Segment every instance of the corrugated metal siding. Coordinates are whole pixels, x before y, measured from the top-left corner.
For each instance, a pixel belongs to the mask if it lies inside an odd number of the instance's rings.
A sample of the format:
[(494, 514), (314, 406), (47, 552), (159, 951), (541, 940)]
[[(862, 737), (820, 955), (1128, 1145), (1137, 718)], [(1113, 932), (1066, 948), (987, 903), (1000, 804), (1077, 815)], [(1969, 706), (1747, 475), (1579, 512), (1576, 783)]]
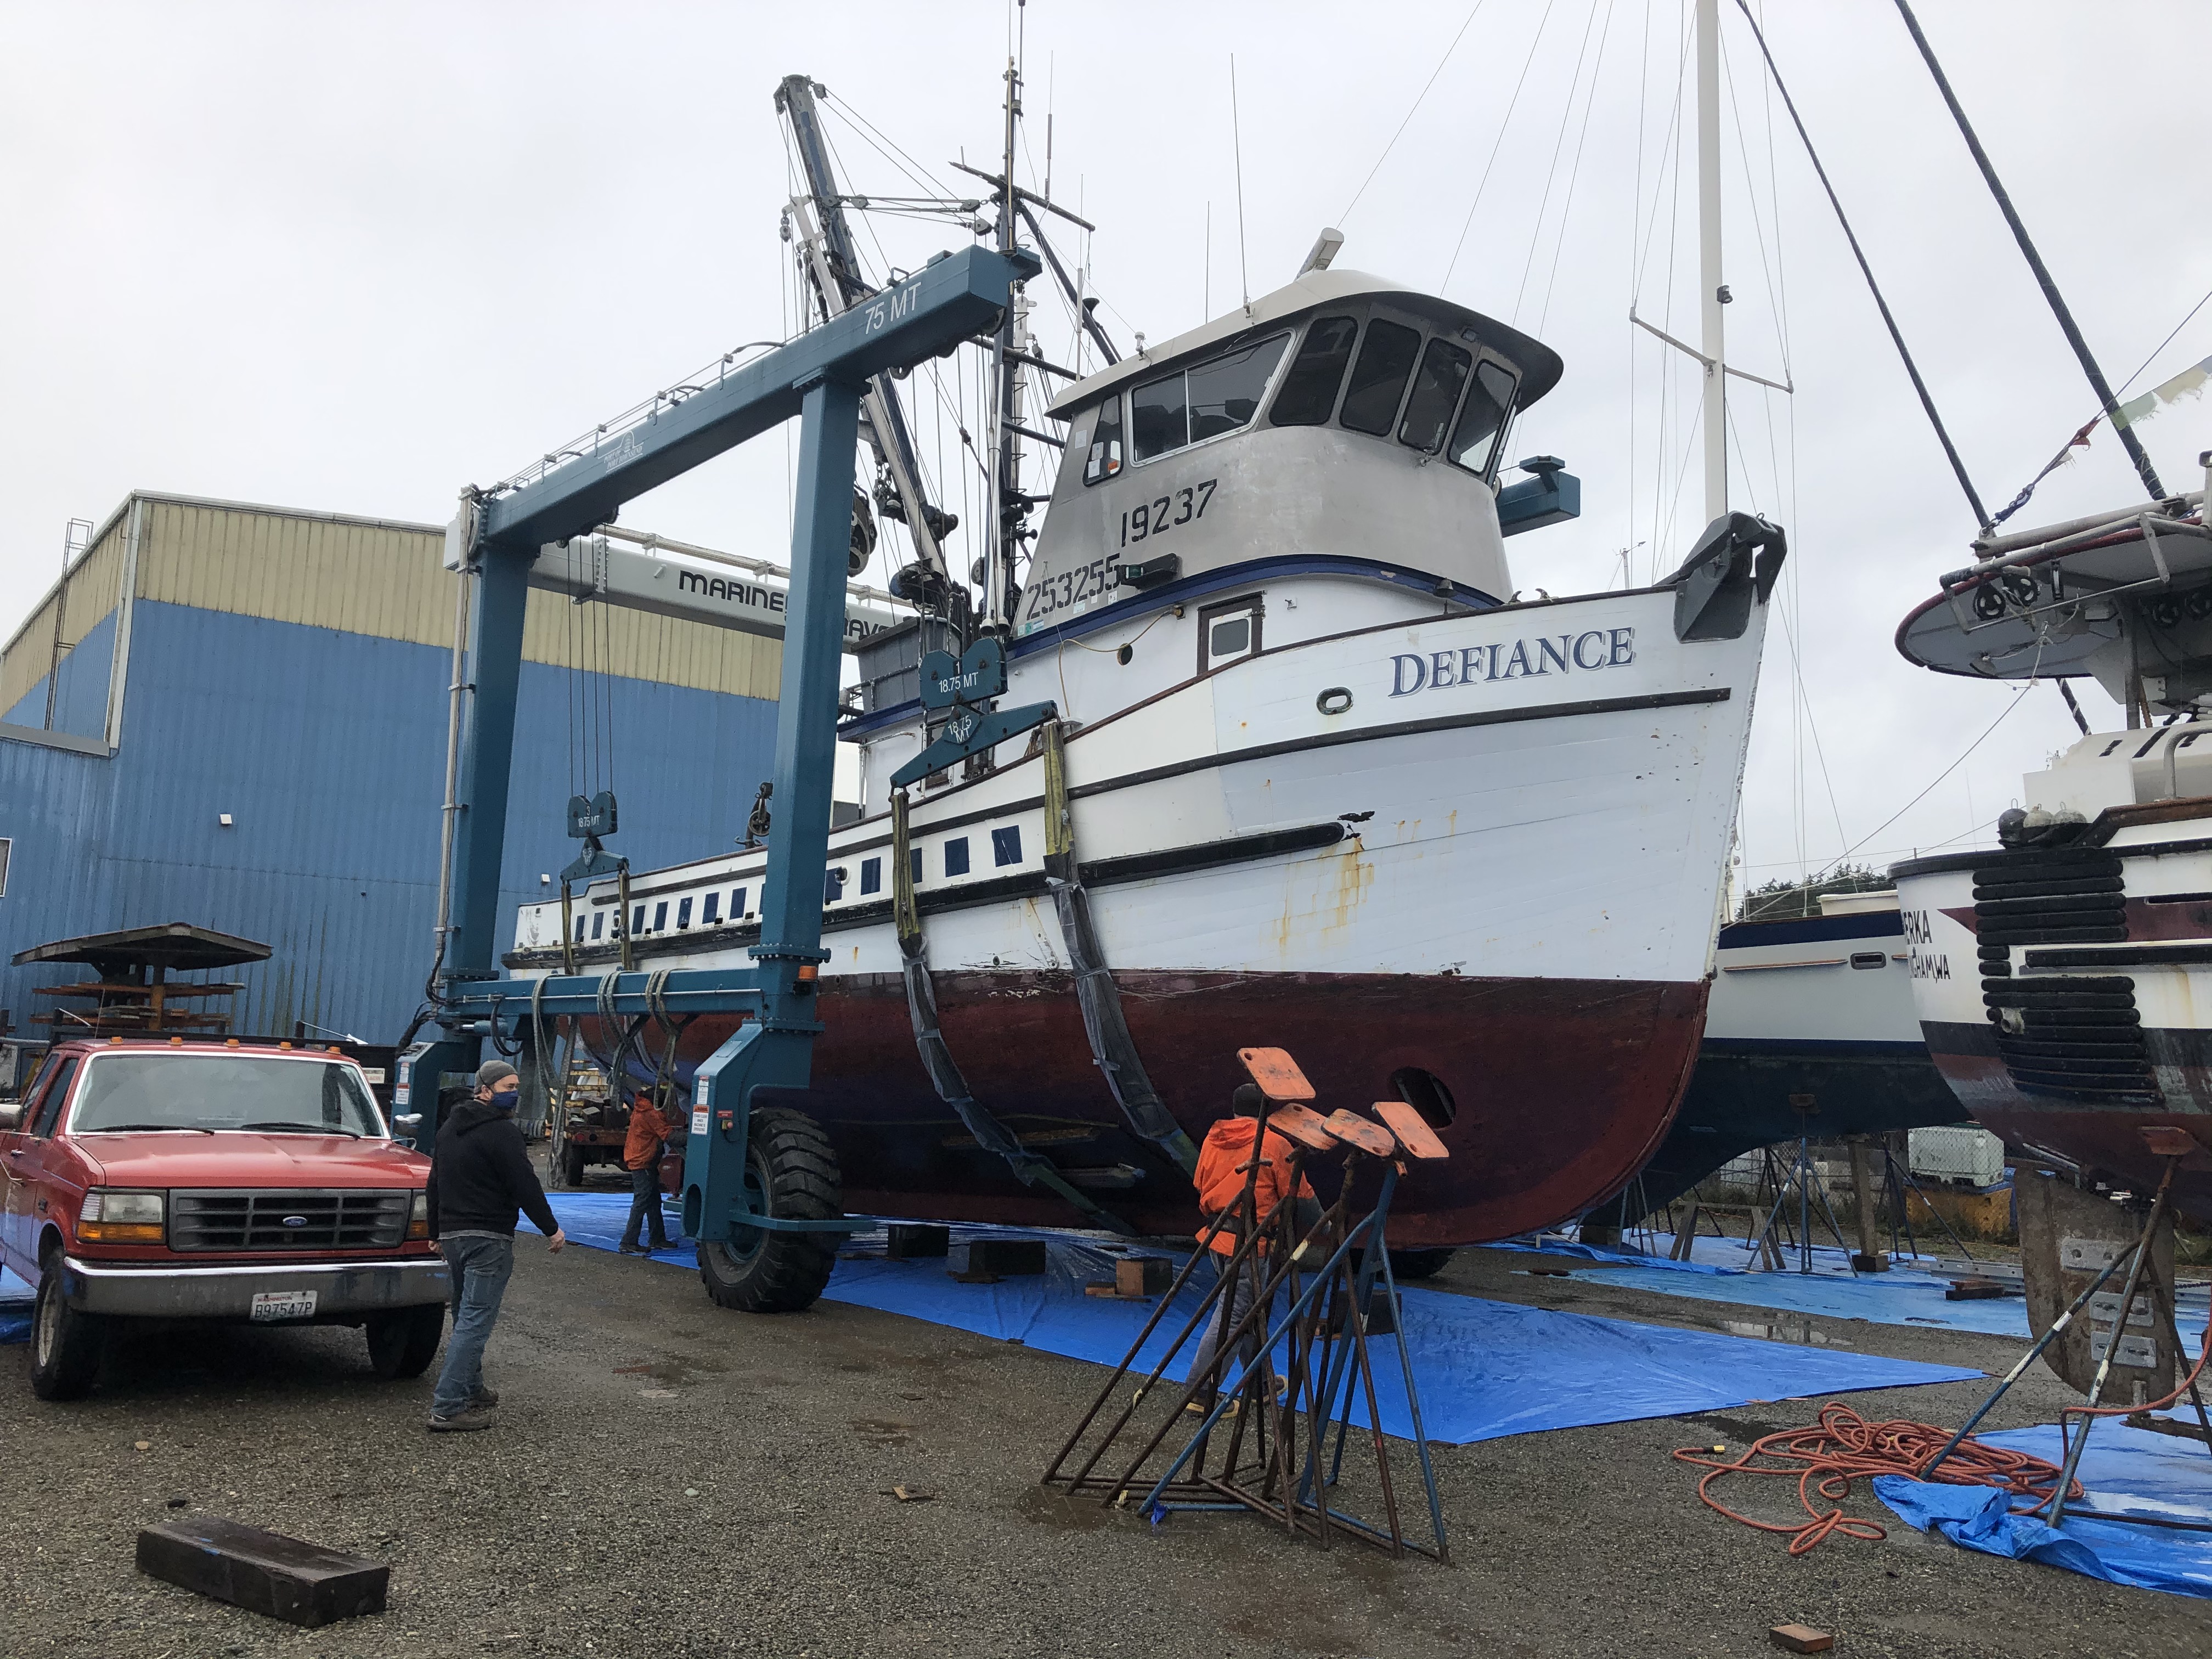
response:
[[(139, 564), (140, 598), (450, 649), (456, 579), (441, 568), (442, 531), (149, 498)], [(708, 625), (626, 611), (577, 607), (558, 596), (533, 592), (528, 600), (524, 649), (526, 661), (574, 667), (583, 657), (617, 675), (743, 696), (776, 696), (781, 671), (781, 643)]]
[[(83, 634), (61, 659), (52, 729), (66, 734), (103, 739), (118, 613), (113, 608)], [(1, 721), (38, 728), (46, 720), (46, 677), (42, 674), (15, 707), (0, 714)]]
[[(127, 513), (112, 519), (106, 532), (70, 571), (65, 580), (67, 598), (62, 613), (65, 652), (114, 611), (119, 596), (124, 547), (128, 528)], [(40, 717), (43, 718), (43, 683), (52, 659), (55, 594), (50, 593), (18, 629), (0, 656), (0, 709), (14, 711), (35, 687), (39, 689)]]
[[(385, 1042), (396, 1036), (421, 997), (434, 921), (446, 711), (447, 648), (181, 605), (148, 597), (137, 602), (122, 749), (106, 761), (0, 739), (0, 834), (15, 837), (9, 893), (0, 902), (0, 1000), (20, 1026), (41, 1005), (30, 987), (72, 978), (76, 970), (9, 969), (5, 957), (41, 940), (175, 919), (270, 942), (271, 962), (229, 974), (248, 985), (235, 1010), (245, 1028), (282, 1036), (300, 1018)], [(621, 677), (611, 682), (623, 829), (613, 845), (641, 868), (675, 862), (731, 845), (773, 757), (774, 703)], [(501, 911), (503, 937), (518, 905), (575, 854), (562, 816), (571, 786), (566, 672), (535, 663), (524, 669)]]

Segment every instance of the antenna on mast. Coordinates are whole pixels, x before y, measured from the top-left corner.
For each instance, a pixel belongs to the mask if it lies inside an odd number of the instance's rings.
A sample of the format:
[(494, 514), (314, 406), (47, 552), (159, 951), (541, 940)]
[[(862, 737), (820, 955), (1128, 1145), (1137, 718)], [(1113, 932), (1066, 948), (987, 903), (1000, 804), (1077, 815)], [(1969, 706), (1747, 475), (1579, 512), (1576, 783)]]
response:
[(1249, 297), (1249, 265), (1246, 252), (1244, 204), (1241, 164), (1241, 120), (1238, 111), (1235, 58), (1232, 52), (1230, 57), (1232, 102), (1232, 143), (1235, 160), (1242, 295), (1243, 307), (1249, 316), (1251, 310)]

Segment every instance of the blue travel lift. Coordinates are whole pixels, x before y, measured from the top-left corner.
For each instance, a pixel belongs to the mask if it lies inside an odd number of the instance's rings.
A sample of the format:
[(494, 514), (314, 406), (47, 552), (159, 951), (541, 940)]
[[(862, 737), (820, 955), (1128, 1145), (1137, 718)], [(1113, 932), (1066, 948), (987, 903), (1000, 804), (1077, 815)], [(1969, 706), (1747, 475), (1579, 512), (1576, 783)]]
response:
[[(471, 490), (448, 536), (448, 563), (464, 562), (477, 576), (471, 625), (472, 694), (465, 712), (452, 878), (452, 929), (435, 993), (444, 1040), (419, 1045), (403, 1060), (396, 1104), (422, 1115), (418, 1145), (435, 1136), (438, 1078), (475, 1067), (483, 1034), (560, 1016), (611, 1018), (738, 1013), (749, 1017), (696, 1073), (681, 1203), (684, 1231), (702, 1245), (756, 1249), (770, 1233), (850, 1231), (846, 1220), (774, 1214), (747, 1142), (755, 1109), (799, 1103), (809, 1084), (821, 933), (860, 403), (870, 377), (938, 358), (995, 326), (1014, 287), (1042, 269), (1033, 254), (974, 247), (947, 255), (781, 348), (748, 362), (582, 453), (572, 453), (529, 481), (485, 496)], [(773, 782), (776, 811), (752, 968), (554, 976), (534, 987), (501, 979), (497, 965), (501, 873), (529, 568), (546, 544), (586, 534), (613, 519), (623, 504), (797, 415), (803, 420)], [(1003, 739), (999, 720), (978, 722), (970, 750)], [(586, 863), (614, 867), (591, 836)]]

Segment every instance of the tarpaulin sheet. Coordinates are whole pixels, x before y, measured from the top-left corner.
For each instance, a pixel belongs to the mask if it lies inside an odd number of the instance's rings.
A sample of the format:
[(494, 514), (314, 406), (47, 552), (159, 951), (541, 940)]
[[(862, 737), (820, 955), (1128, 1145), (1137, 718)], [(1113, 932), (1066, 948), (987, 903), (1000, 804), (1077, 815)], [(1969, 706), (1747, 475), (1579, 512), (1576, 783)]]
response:
[[(2114, 1583), (2212, 1599), (2212, 1534), (2090, 1520), (2069, 1512), (2063, 1529), (2054, 1530), (2036, 1516), (2011, 1514), (2008, 1496), (1993, 1489), (1925, 1483), (1898, 1476), (1880, 1476), (1874, 1491), (1893, 1511), (1919, 1530), (1936, 1529), (1957, 1544), (1978, 1552), (2057, 1566)], [(2081, 1508), (2212, 1524), (2212, 1462), (2203, 1446), (2192, 1442), (2106, 1420), (2093, 1430), (2078, 1474), (2087, 1492)], [(2059, 1462), (2063, 1455), (2058, 1427), (2046, 1425), (1978, 1437), (1984, 1442)]]
[[(1545, 1310), (1438, 1291), (1404, 1290), (1403, 1322), (1429, 1436), (1458, 1444), (1528, 1431), (1676, 1415), (1793, 1397), (1974, 1378), (1978, 1371)], [(1047, 1241), (1048, 1272), (975, 1285), (951, 1279), (941, 1260), (841, 1259), (824, 1297), (1105, 1365), (1119, 1364), (1158, 1304), (1085, 1296), (1084, 1283), (1111, 1279), (1116, 1256), (1155, 1253), (1091, 1236), (954, 1225), (952, 1239), (1023, 1237)], [(559, 1194), (552, 1201), (574, 1239), (608, 1248), (618, 1234), (628, 1200), (611, 1194)], [(1385, 1431), (1407, 1436), (1412, 1423), (1394, 1346), (1384, 1338), (1374, 1345), (1378, 1404)], [(1139, 1359), (1147, 1371), (1198, 1306), (1203, 1266)], [(1189, 1346), (1170, 1373), (1180, 1381)]]
[(0, 1268), (0, 1345), (27, 1340), (30, 1334), (32, 1305), (34, 1299), (34, 1288), (5, 1268)]

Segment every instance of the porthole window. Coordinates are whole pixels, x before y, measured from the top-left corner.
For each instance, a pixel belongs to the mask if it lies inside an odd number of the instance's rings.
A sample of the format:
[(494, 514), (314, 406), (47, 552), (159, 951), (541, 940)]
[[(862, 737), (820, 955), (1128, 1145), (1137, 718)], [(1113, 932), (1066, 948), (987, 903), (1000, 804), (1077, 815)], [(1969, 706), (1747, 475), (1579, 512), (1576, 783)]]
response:
[(1450, 1126), (1455, 1116), (1455, 1103), (1445, 1084), (1431, 1072), (1418, 1067), (1404, 1067), (1391, 1073), (1390, 1086), (1398, 1097), (1412, 1106), (1431, 1127), (1440, 1131)]

